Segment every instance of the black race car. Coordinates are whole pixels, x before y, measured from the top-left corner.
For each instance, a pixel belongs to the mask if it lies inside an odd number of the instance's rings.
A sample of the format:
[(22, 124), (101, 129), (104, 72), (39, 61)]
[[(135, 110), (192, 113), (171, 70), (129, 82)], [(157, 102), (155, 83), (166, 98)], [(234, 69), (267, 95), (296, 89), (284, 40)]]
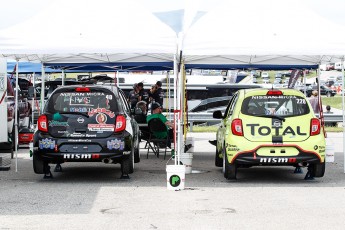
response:
[(140, 162), (139, 147), (139, 128), (131, 113), (129, 105), (123, 92), (118, 88), (114, 86), (108, 88), (101, 86), (76, 86), (66, 86), (58, 88), (51, 94), (47, 101), (42, 114), (38, 119), (37, 126), (38, 130), (34, 133), (33, 147), (33, 168), (35, 173), (40, 174), (45, 174), (46, 177), (52, 176), (49, 165), (50, 163), (59, 165), (65, 162), (91, 162), (120, 163), (123, 176), (134, 172), (134, 163)]

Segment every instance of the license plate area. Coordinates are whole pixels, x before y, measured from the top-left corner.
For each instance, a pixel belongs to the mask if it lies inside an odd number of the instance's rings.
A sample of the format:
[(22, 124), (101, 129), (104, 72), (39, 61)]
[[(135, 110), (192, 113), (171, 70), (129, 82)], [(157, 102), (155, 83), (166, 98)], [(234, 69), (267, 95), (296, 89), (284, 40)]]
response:
[(257, 150), (257, 155), (262, 156), (296, 156), (299, 154), (299, 150), (294, 147), (287, 147), (281, 146), (283, 147), (277, 146), (278, 147), (273, 146), (271, 147), (262, 147)]
[(93, 152), (93, 153), (97, 152), (101, 152), (102, 149), (101, 146), (97, 145), (89, 145), (91, 144), (85, 145), (77, 145), (65, 144), (67, 145), (63, 145), (59, 148), (60, 152), (78, 153), (82, 152), (85, 153), (89, 153)]

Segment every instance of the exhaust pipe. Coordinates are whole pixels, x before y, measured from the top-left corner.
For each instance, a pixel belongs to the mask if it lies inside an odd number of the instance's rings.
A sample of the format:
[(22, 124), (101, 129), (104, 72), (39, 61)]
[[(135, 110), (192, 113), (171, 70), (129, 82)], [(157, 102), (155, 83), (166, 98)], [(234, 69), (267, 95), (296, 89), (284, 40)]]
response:
[(114, 162), (110, 159), (108, 158), (106, 158), (101, 161), (106, 164)]

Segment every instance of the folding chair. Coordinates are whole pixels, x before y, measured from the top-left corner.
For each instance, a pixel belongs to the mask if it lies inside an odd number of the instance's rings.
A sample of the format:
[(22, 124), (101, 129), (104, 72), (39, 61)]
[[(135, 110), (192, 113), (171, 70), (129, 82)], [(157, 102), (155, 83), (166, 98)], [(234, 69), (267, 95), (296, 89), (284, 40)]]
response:
[[(152, 150), (157, 157), (159, 157), (159, 154), (160, 148), (164, 148), (165, 153), (164, 158), (165, 160), (166, 156), (167, 148), (171, 148), (171, 141), (169, 135), (169, 133), (166, 126), (161, 120), (157, 118), (152, 118), (148, 123), (149, 132), (150, 132), (149, 138), (147, 142), (148, 144), (147, 159), (149, 154), (150, 149)], [(156, 132), (167, 132), (167, 137), (165, 138), (158, 138), (153, 134)]]

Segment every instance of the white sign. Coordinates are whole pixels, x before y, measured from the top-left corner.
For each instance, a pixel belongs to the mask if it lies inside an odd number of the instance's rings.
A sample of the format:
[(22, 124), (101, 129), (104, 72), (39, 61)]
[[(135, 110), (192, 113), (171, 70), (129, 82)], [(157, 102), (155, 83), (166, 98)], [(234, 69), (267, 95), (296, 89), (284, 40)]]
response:
[(8, 138), (7, 115), (7, 104), (6, 99), (7, 79), (7, 60), (2, 58), (0, 58), (0, 103), (1, 101), (0, 108), (0, 142), (8, 142)]

